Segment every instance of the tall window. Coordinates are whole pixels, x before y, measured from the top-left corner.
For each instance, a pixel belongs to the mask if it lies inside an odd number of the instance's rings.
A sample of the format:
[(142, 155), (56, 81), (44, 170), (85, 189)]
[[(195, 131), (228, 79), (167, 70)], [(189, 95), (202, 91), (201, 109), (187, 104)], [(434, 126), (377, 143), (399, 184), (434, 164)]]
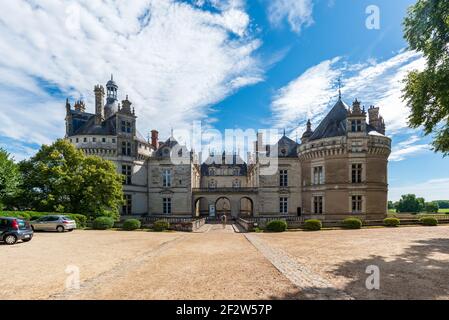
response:
[(353, 196), (352, 197), (352, 212), (355, 213), (361, 213), (362, 211), (362, 209), (363, 199), (361, 195), (355, 195)]
[(316, 214), (322, 214), (323, 212), (323, 196), (314, 196), (313, 199), (313, 212)]
[(162, 173), (163, 183), (163, 187), (171, 187), (171, 170), (167, 169), (164, 169)]
[(127, 142), (123, 141), (122, 144), (122, 155), (129, 156), (131, 156), (131, 142)]
[(288, 185), (288, 179), (287, 170), (280, 170), (280, 187), (287, 187)]
[(122, 208), (122, 214), (127, 215), (131, 215), (132, 213), (132, 195), (126, 194), (125, 193), (124, 198), (125, 202)]
[(313, 184), (315, 185), (324, 184), (324, 170), (322, 166), (318, 166), (313, 168)]
[(171, 198), (163, 198), (163, 213), (166, 214), (171, 214), (172, 212), (171, 202)]
[(130, 165), (122, 165), (122, 175), (124, 175), (124, 184), (126, 185), (130, 185), (132, 182), (132, 166)]
[(121, 131), (127, 133), (131, 133), (131, 122), (122, 120), (121, 123)]
[(362, 164), (352, 164), (352, 183), (361, 183), (362, 181)]
[(354, 132), (361, 132), (362, 130), (362, 121), (360, 120), (352, 120), (351, 123), (351, 131)]
[(280, 197), (280, 213), (283, 214), (288, 214), (288, 198), (286, 197)]

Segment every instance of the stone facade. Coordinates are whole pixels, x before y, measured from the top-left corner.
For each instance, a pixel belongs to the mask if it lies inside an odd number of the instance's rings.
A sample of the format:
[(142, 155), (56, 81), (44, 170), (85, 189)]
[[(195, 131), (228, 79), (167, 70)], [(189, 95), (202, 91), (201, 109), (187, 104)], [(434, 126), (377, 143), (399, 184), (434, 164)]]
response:
[(391, 150), (391, 140), (385, 136), (385, 125), (378, 108), (371, 106), (368, 110), (368, 123), (366, 110), (356, 99), (351, 108), (340, 99), (314, 131), (310, 120), (300, 142), (293, 141), (284, 134), (275, 145), (264, 145), (262, 133), (258, 134), (253, 153), (248, 154), (247, 163), (237, 154), (212, 154), (201, 164), (198, 155), (178, 143), (172, 134), (165, 142), (160, 141), (156, 130), (151, 131), (151, 139), (146, 139), (136, 129), (137, 118), (128, 97), (119, 104), (117, 98), (118, 87), (112, 78), (106, 85), (106, 104), (103, 100), (105, 93), (103, 86), (95, 85), (95, 114), (87, 113), (83, 102), (78, 101), (72, 106), (66, 101), (66, 139), (89, 155), (97, 155), (116, 163), (118, 172), (124, 175), (124, 192), (127, 203), (122, 209), (122, 215), (210, 216), (224, 214), (234, 217), (265, 216), (298, 216), (328, 220), (341, 219), (348, 216), (358, 216), (364, 219), (380, 219), (386, 215), (388, 185), (387, 174), (388, 157)]

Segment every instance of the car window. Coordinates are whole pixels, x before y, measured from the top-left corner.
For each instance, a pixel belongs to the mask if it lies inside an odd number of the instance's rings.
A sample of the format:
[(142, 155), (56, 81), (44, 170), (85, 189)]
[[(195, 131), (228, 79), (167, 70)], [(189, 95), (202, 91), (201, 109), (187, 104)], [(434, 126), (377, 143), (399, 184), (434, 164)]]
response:
[(0, 219), (0, 227), (4, 227), (8, 226), (8, 220), (4, 219)]
[(20, 229), (24, 228), (26, 226), (26, 222), (23, 220), (17, 220), (18, 224)]

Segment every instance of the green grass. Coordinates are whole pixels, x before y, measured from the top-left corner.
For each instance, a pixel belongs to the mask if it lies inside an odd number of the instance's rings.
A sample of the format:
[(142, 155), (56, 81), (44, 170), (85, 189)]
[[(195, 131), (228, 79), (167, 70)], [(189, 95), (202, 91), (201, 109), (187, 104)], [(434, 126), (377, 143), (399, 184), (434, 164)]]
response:
[(443, 209), (439, 209), (439, 213), (449, 213), (449, 208), (445, 208)]

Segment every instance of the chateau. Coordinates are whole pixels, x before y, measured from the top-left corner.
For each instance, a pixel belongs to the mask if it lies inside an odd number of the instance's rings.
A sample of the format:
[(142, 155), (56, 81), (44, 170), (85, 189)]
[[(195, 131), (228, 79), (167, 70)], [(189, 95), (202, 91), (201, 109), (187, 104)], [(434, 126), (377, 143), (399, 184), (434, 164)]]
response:
[[(122, 215), (212, 216), (224, 214), (234, 217), (290, 215), (327, 220), (341, 219), (350, 216), (358, 216), (363, 219), (381, 219), (386, 215), (388, 186), (387, 173), (388, 157), (391, 151), (391, 139), (385, 136), (385, 125), (377, 107), (371, 106), (366, 110), (356, 98), (351, 107), (344, 103), (340, 94), (338, 100), (328, 114), (314, 130), (310, 120), (300, 142), (295, 142), (284, 134), (275, 145), (264, 145), (262, 133), (258, 133), (254, 149), (245, 163), (239, 155), (222, 153), (210, 155), (204, 163), (200, 163), (198, 155), (177, 142), (173, 134), (165, 141), (159, 140), (158, 131), (151, 130), (151, 139), (147, 139), (135, 129), (137, 117), (128, 96), (120, 104), (117, 97), (118, 87), (112, 78), (106, 85), (106, 91), (102, 85), (95, 86), (95, 113), (87, 113), (84, 101), (76, 101), (73, 106), (66, 100), (66, 139), (88, 155), (96, 155), (116, 163), (118, 172), (124, 175), (124, 195), (126, 202), (122, 209)], [(275, 162), (276, 166), (274, 171), (267, 175), (267, 168)]]

